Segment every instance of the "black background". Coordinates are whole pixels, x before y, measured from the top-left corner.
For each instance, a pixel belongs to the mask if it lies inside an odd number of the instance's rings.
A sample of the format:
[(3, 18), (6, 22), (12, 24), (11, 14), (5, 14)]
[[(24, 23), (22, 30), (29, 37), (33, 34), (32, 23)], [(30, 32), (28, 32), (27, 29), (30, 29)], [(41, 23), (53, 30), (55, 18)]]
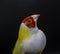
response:
[(25, 17), (33, 14), (37, 14), (37, 13), (41, 14), (41, 15), (38, 21), (38, 25), (39, 29), (43, 30), (46, 35), (47, 39), (47, 43), (46, 47), (44, 51), (47, 52), (59, 52), (60, 50), (60, 8), (59, 1), (57, 0), (47, 0), (49, 1), (45, 0), (4, 0), (0, 1), (0, 47), (1, 51), (0, 49), (0, 54), (11, 54), (12, 51), (16, 40), (17, 40), (19, 27), (22, 21)]

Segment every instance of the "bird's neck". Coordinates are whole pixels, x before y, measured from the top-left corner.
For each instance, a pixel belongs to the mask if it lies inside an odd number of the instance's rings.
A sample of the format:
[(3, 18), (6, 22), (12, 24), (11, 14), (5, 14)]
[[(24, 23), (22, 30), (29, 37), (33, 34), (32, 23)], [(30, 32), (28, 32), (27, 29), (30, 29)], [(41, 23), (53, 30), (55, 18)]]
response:
[(22, 41), (27, 39), (31, 37), (32, 35), (33, 34), (37, 32), (38, 30), (38, 28), (37, 27), (33, 29), (31, 29), (27, 28), (24, 24), (21, 24), (19, 32), (19, 39)]
[(19, 34), (19, 36), (18, 36), (21, 42), (30, 38), (32, 34), (33, 33), (23, 27), (20, 27)]
[(31, 32), (34, 32), (38, 30), (37, 23), (36, 26), (35, 28), (28, 28), (27, 25), (26, 27), (24, 23), (22, 23), (21, 26), (22, 27)]

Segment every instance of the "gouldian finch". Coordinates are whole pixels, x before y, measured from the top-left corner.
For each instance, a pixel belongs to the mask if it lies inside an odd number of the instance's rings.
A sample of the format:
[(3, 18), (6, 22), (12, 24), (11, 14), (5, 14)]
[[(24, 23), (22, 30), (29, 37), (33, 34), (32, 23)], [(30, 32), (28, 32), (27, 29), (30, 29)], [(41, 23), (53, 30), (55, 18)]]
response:
[(22, 23), (21, 23), (18, 35), (18, 37), (17, 41), (13, 50), (13, 53), (11, 54), (42, 54), (43, 51), (46, 45), (46, 37), (43, 31), (38, 28), (37, 25), (37, 21), (40, 15), (41, 14), (33, 14), (35, 15), (27, 16), (23, 21), (22, 19)]

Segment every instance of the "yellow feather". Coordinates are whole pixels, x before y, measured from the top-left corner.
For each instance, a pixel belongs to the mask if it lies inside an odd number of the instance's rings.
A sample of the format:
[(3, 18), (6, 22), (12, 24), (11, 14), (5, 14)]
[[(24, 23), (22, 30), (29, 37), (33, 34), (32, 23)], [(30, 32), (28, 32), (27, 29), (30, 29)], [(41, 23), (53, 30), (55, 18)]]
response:
[(22, 48), (22, 42), (27, 39), (29, 39), (32, 33), (28, 30), (23, 27), (20, 27), (18, 37), (18, 39), (16, 43), (12, 54), (22, 54), (23, 52), (22, 50), (23, 46)]
[(23, 41), (29, 38), (30, 38), (30, 37), (32, 33), (33, 32), (31, 32), (23, 27), (21, 27), (19, 31), (19, 38), (22, 42)]
[(18, 39), (13, 50), (12, 54), (20, 54), (21, 49), (22, 47), (20, 43), (20, 40)]

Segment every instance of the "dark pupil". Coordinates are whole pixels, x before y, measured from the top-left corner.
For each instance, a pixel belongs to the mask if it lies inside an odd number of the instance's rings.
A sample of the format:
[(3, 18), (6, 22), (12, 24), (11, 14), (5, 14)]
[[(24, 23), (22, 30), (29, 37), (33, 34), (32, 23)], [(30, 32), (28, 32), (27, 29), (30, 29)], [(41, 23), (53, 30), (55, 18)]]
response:
[(28, 20), (28, 23), (32, 22), (30, 21), (32, 20)]

